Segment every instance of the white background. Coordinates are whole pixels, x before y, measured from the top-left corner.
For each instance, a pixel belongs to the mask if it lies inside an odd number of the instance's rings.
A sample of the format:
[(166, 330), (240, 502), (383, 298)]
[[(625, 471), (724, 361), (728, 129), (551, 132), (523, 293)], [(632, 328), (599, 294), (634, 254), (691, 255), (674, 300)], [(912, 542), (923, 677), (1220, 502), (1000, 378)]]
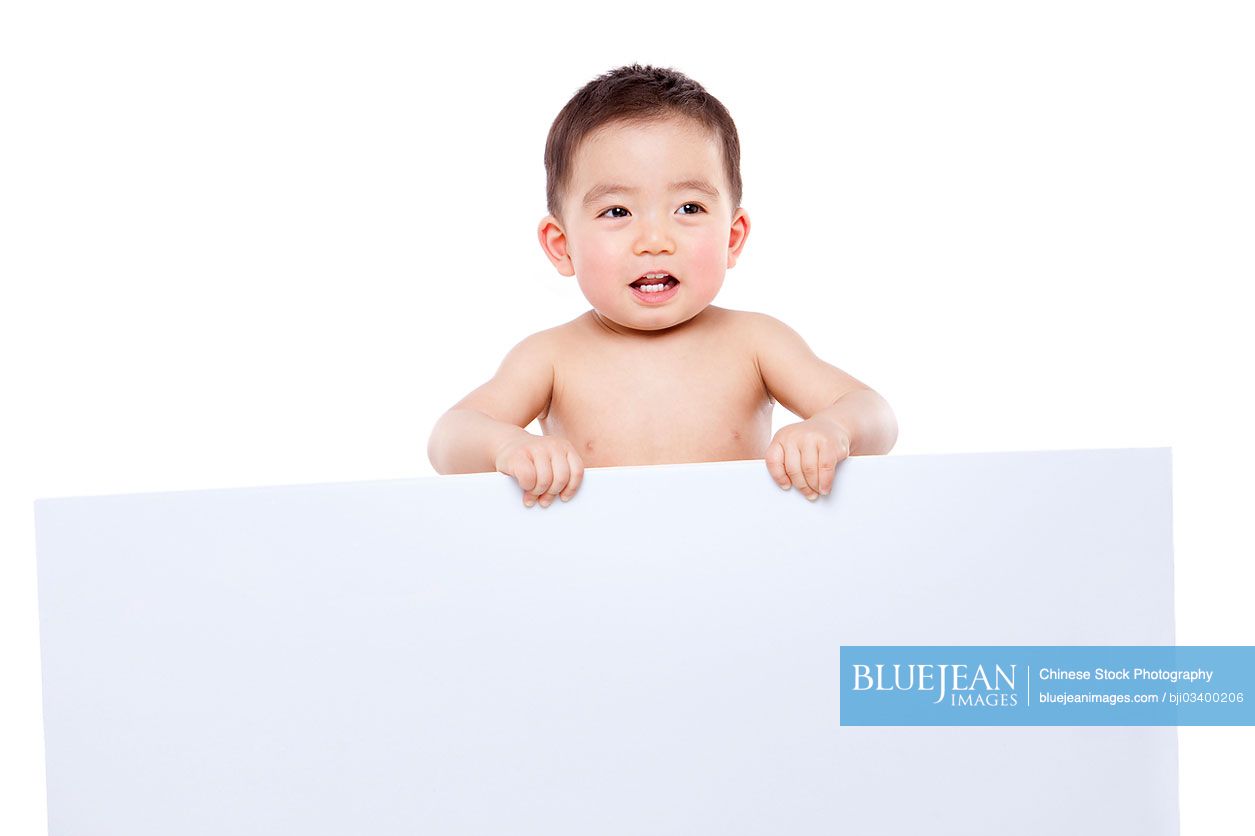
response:
[[(41, 833), (45, 822), (32, 499), (45, 496), (429, 476), (425, 440), (440, 411), (490, 375), (506, 350), (524, 336), (582, 313), (583, 297), (543, 259), (534, 230), (544, 211), (543, 141), (566, 98), (596, 74), (633, 61), (671, 66), (693, 76), (730, 109), (739, 126), (751, 236), (718, 304), (774, 314), (800, 332), (820, 356), (882, 391), (897, 411), (902, 433), (895, 453), (1143, 446), (1174, 447), (1178, 643), (1255, 645), (1255, 533), (1247, 522), (1255, 497), (1249, 286), (1255, 277), (1255, 67), (1253, 14), (1242, 3), (847, 4), (816, 11), (782, 5), (582, 3), (425, 10), (414, 4), (6, 4), (0, 15), (0, 354), (5, 404), (0, 419), (0, 832)], [(1255, 729), (1181, 730), (1182, 832), (1250, 833)]]

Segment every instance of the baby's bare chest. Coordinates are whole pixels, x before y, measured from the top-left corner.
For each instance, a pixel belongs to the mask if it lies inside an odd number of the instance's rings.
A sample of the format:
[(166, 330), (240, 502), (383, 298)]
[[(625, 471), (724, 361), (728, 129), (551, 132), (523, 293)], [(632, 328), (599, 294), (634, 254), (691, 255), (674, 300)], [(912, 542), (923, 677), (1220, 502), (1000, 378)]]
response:
[(772, 405), (751, 353), (734, 348), (706, 349), (689, 351), (589, 352), (583, 356), (565, 357), (555, 367), (553, 398), (541, 422), (546, 434), (566, 437), (576, 446), (587, 466), (652, 464), (761, 458), (770, 439)]

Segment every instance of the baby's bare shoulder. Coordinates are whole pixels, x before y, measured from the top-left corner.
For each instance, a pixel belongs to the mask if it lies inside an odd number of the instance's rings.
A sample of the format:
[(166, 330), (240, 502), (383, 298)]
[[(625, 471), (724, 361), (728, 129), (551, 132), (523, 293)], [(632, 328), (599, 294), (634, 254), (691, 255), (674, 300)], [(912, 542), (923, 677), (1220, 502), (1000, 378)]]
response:
[(796, 333), (783, 322), (767, 314), (757, 312), (718, 308), (710, 306), (709, 311), (713, 314), (711, 324), (720, 330), (741, 339), (748, 338), (751, 344), (757, 344), (761, 342), (776, 343), (797, 337)]
[(572, 352), (584, 348), (604, 335), (590, 311), (572, 320), (533, 334), (529, 339), (557, 355), (570, 356)]
[(534, 357), (551, 357), (564, 353), (587, 338), (587, 327), (581, 322), (583, 317), (530, 334), (515, 345), (512, 351), (525, 353)]

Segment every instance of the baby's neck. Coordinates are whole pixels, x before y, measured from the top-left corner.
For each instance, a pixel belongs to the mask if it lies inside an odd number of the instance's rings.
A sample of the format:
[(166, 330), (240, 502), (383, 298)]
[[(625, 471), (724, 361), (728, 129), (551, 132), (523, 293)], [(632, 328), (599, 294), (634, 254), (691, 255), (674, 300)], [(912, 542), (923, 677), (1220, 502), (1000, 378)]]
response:
[(602, 315), (595, 309), (589, 310), (589, 315), (592, 321), (606, 331), (617, 335), (645, 339), (654, 339), (671, 335), (679, 334), (700, 326), (705, 319), (709, 317), (709, 312), (716, 309), (713, 305), (709, 305), (690, 319), (666, 328), (649, 330), (635, 329), (620, 324)]

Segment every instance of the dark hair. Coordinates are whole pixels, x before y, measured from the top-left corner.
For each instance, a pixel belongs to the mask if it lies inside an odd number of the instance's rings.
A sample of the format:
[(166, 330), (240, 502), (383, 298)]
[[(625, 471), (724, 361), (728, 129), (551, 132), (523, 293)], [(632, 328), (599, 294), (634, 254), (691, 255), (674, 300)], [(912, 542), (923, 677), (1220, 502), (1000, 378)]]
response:
[(546, 143), (544, 158), (547, 175), (547, 207), (550, 214), (560, 218), (562, 192), (568, 187), (575, 153), (582, 141), (597, 129), (611, 122), (656, 122), (678, 115), (692, 119), (707, 129), (721, 145), (733, 209), (739, 208), (742, 194), (739, 140), (734, 122), (724, 105), (695, 81), (676, 70), (633, 64), (612, 70), (592, 80), (577, 92), (561, 110), (551, 126)]

